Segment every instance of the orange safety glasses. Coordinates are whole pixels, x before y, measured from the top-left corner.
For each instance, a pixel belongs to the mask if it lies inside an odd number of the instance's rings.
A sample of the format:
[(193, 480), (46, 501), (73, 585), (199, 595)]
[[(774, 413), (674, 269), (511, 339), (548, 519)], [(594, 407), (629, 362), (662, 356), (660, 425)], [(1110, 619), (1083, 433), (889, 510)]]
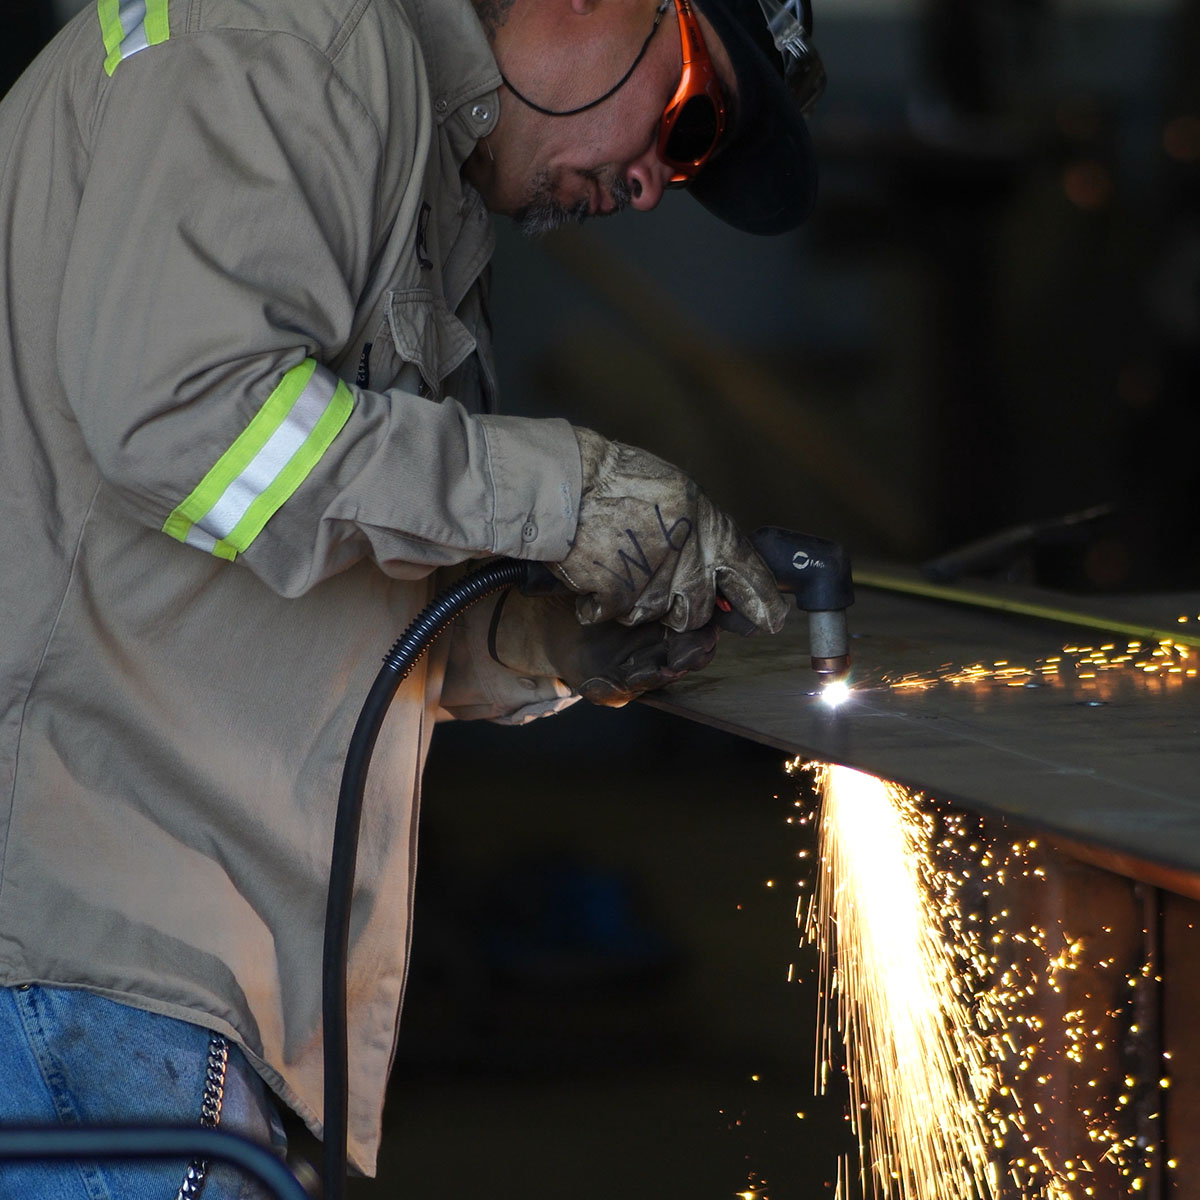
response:
[(662, 162), (675, 170), (668, 185), (681, 186), (694, 178), (714, 152), (724, 131), (726, 114), (724, 98), (718, 78), (705, 45), (700, 27), (689, 0), (674, 0), (679, 22), (683, 63), (679, 85), (664, 111), (659, 130), (657, 153)]

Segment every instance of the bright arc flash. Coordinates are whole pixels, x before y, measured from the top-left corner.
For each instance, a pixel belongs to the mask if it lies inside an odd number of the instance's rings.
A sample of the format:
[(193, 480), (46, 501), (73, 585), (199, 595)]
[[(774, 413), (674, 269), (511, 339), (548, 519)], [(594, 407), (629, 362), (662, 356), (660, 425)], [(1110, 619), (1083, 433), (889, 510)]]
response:
[(823, 685), (821, 692), (821, 701), (830, 708), (837, 708), (850, 698), (851, 691), (849, 683), (845, 680), (836, 680)]
[(931, 876), (926, 819), (905, 790), (842, 766), (819, 767), (816, 781), (821, 791), (820, 858), (825, 873), (810, 923), (809, 938), (820, 946), (822, 978), (837, 998), (837, 1022), (847, 1053), (864, 1193), (903, 1200), (992, 1200), (1000, 1194), (983, 1113), (996, 1079), (970, 1014), (954, 985), (955, 963), (940, 929), (936, 907), (928, 894), (927, 881)]

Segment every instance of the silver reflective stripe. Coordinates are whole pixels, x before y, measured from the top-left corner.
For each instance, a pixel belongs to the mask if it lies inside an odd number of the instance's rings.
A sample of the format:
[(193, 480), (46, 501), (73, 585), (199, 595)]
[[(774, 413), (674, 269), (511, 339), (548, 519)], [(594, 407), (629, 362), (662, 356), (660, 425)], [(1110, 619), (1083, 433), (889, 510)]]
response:
[(149, 47), (166, 41), (169, 37), (168, 0), (97, 0), (97, 8), (106, 53), (105, 68), (110, 76), (120, 62)]
[(222, 539), (229, 537), (252, 505), (278, 477), (311, 435), (333, 399), (339, 380), (332, 374), (318, 365), (283, 420), (237, 477), (231, 481), (209, 510), (192, 525), (183, 541), (192, 546), (211, 553)]
[(120, 43), (120, 57), (123, 59), (149, 47), (145, 28), (146, 8), (145, 0), (121, 0), (118, 11), (118, 18), (124, 35)]

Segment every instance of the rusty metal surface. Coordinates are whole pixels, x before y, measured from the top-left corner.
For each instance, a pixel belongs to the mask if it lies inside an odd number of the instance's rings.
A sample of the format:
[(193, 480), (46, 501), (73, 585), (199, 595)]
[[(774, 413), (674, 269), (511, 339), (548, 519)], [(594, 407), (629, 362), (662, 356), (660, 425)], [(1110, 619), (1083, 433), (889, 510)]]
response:
[[(1195, 676), (1200, 650), (1164, 650), (1156, 640), (1102, 632), (861, 587), (850, 617), (854, 664), (850, 699), (835, 710), (824, 704), (808, 662), (806, 618), (794, 611), (783, 633), (773, 638), (724, 638), (713, 665), (646, 700), (656, 707), (795, 754), (857, 767), (985, 814), (1000, 814), (1018, 824), (1058, 835), (1114, 869), (1192, 894), (1200, 889), (1200, 677)], [(1200, 596), (1162, 596), (1112, 602), (1102, 611), (1152, 627), (1196, 630)]]
[(1196, 999), (1200, 989), (1200, 906), (1194, 901), (1166, 894), (1162, 914), (1163, 1013), (1163, 1038), (1169, 1057), (1164, 1060), (1162, 1071), (1167, 1080), (1165, 1121), (1171, 1183), (1168, 1193), (1172, 1200), (1200, 1200), (1200, 1023), (1196, 1019)]

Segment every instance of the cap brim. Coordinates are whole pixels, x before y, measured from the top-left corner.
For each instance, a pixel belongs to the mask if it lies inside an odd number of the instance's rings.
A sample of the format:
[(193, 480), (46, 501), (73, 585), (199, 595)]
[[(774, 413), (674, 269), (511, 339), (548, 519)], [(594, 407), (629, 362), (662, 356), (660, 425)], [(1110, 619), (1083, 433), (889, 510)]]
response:
[[(754, 234), (777, 235), (798, 227), (810, 214), (815, 204), (817, 179), (815, 158), (807, 125), (783, 81), (780, 70), (738, 20), (730, 14), (727, 6), (743, 7), (747, 0), (692, 0), (696, 7), (715, 28), (731, 60), (738, 84), (734, 127), (726, 133), (726, 143), (687, 188), (692, 195), (718, 218), (736, 228)], [(758, 14), (757, 0), (748, 1)]]

